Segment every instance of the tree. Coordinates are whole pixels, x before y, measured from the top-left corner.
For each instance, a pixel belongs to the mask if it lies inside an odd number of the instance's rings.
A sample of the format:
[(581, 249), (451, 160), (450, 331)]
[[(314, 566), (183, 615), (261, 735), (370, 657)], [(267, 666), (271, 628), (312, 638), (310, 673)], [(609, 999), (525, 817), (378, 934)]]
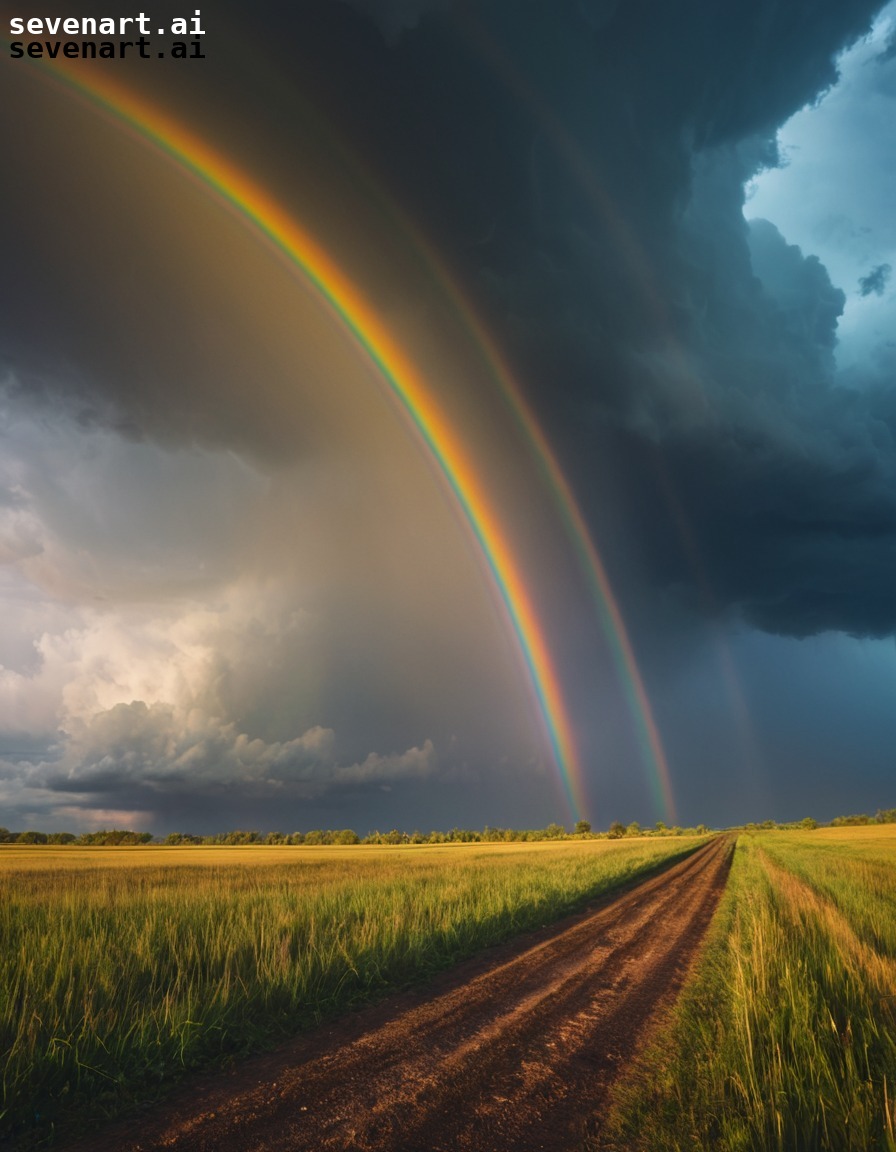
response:
[(625, 837), (626, 828), (620, 821), (614, 821), (610, 826), (608, 832), (608, 837), (613, 839)]
[(592, 829), (591, 823), (586, 820), (579, 820), (575, 826), (575, 833), (578, 835), (586, 835), (591, 833)]
[(236, 829), (226, 834), (224, 838), (223, 843), (227, 845), (246, 845), (260, 842), (261, 837), (257, 831), (248, 831)]
[(142, 833), (129, 830), (117, 829), (103, 829), (95, 832), (83, 833), (78, 837), (77, 842), (82, 845), (105, 846), (139, 845), (152, 841), (152, 834), (148, 832)]
[(818, 822), (813, 818), (808, 816), (800, 821), (798, 826), (802, 829), (809, 830), (813, 830), (818, 828)]
[(626, 836), (638, 837), (642, 835), (642, 830), (640, 825), (637, 821), (633, 821), (626, 827)]

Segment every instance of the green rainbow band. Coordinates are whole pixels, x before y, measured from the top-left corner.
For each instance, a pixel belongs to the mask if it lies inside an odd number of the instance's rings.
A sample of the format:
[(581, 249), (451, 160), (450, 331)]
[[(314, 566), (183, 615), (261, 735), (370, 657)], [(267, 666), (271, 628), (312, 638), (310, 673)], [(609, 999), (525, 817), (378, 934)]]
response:
[(584, 787), (571, 724), (549, 649), (518, 564), (463, 445), (440, 409), (418, 370), (363, 295), (316, 241), (277, 203), (248, 176), (181, 125), (105, 75), (59, 65), (46, 71), (124, 122), (217, 195), (280, 252), (331, 309), (372, 362), (413, 423), (451, 489), (485, 559), (517, 639), (537, 701), (572, 817), (576, 819), (585, 810)]

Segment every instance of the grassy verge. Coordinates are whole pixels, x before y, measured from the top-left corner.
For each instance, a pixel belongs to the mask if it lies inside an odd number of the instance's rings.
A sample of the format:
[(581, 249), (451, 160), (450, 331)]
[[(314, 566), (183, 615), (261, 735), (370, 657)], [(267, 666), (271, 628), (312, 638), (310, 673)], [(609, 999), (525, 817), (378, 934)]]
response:
[(421, 978), (523, 930), (539, 926), (693, 848), (698, 839), (408, 848), (255, 848), (4, 849), (0, 859), (0, 1144), (25, 1148), (47, 1141), (55, 1130), (109, 1116), (158, 1092), (189, 1069), (230, 1059)]
[(614, 1114), (594, 1148), (675, 1152), (717, 1148), (729, 1152), (896, 1152), (896, 827), (740, 836), (729, 883), (697, 973), (676, 1007), (671, 1024), (616, 1092)]

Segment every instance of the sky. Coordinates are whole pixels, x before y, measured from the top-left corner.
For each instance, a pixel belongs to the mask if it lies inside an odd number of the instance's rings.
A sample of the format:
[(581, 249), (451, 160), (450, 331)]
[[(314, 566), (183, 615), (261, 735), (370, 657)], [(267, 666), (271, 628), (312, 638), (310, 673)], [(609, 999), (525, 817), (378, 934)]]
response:
[(173, 7), (150, 8), (150, 58), (41, 62), (4, 53), (0, 70), (0, 129), (5, 171), (0, 228), (0, 824), (13, 829), (181, 831), (521, 827), (588, 820), (718, 826), (874, 811), (896, 804), (896, 279), (896, 2), (643, 0), (299, 0), (222, 1), (203, 11), (202, 59), (171, 59)]

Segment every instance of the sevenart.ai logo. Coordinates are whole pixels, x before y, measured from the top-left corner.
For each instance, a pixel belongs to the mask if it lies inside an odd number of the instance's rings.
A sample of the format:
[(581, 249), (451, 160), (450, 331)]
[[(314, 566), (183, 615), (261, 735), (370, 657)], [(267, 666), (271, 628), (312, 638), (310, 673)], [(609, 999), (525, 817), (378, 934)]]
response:
[(135, 16), (109, 17), (12, 17), (9, 22), (10, 36), (27, 38), (11, 40), (8, 54), (13, 58), (56, 58), (103, 59), (140, 58), (206, 59), (202, 38), (205, 34), (201, 19), (201, 10), (197, 8), (192, 16), (174, 18), (168, 26), (161, 26), (143, 11)]

